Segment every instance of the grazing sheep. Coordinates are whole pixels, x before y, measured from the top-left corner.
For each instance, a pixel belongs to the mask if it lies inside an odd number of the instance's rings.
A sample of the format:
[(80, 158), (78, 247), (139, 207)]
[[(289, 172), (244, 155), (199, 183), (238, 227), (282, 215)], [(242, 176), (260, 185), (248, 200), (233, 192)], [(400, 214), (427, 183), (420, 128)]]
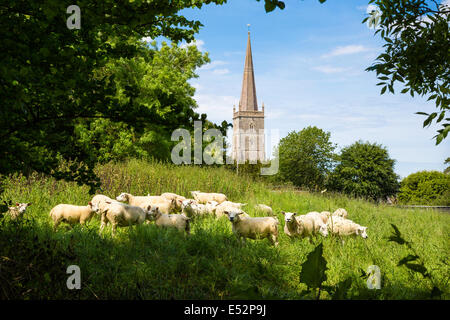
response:
[(305, 215), (301, 215), (296, 217), (296, 219), (299, 225), (300, 233), (301, 237), (309, 237), (310, 241), (312, 241), (312, 236), (314, 236), (318, 233), (325, 237), (328, 235), (327, 225), (323, 223), (323, 221), (320, 216), (319, 212), (312, 212)]
[(102, 232), (105, 226), (110, 222), (112, 226), (112, 236), (115, 236), (116, 231), (117, 227), (129, 227), (127, 226), (142, 224), (146, 220), (150, 220), (149, 213), (149, 209), (143, 209), (143, 208), (122, 203), (112, 202), (107, 201), (108, 206), (102, 214), (100, 232)]
[(154, 206), (157, 205), (161, 211), (167, 214), (171, 213), (175, 209), (176, 205), (175, 200), (168, 200), (167, 198), (160, 196), (134, 196), (128, 193), (122, 193), (115, 199), (122, 202), (128, 202), (129, 205), (134, 206), (140, 207), (145, 210), (150, 205)]
[(164, 198), (162, 199), (157, 198), (153, 198), (145, 202), (143, 202), (138, 206), (144, 209), (149, 207), (147, 206), (151, 205), (153, 207), (157, 206), (162, 213), (167, 214), (171, 214), (171, 213), (176, 211), (176, 204), (177, 200), (175, 199), (169, 200)]
[(149, 207), (149, 217), (150, 221), (155, 221), (155, 226), (162, 227), (175, 228), (183, 232), (184, 230), (188, 236), (190, 233), (190, 219), (183, 214), (164, 214), (160, 212), (158, 207)]
[(320, 214), (322, 221), (326, 224), (329, 218), (333, 216), (338, 216), (340, 217), (347, 218), (348, 214), (346, 210), (342, 208), (338, 208), (335, 212), (332, 213), (328, 211), (322, 211)]
[(281, 211), (285, 218), (284, 233), (288, 235), (290, 238), (299, 237), (302, 235), (303, 230), (298, 223), (296, 219), (296, 217), (297, 213), (294, 213)]
[(245, 218), (241, 217), (244, 213), (239, 209), (236, 209), (224, 212), (228, 217), (232, 225), (233, 233), (237, 235), (239, 239), (244, 238), (244, 242), (246, 238), (257, 239), (268, 238), (274, 246), (278, 246), (278, 222), (277, 218), (273, 217), (247, 217)]
[(61, 222), (65, 222), (72, 226), (78, 223), (83, 225), (90, 220), (99, 209), (97, 205), (89, 202), (87, 206), (81, 206), (66, 204), (59, 204), (51, 209), (50, 214), (49, 214), (52, 219), (54, 223), (54, 229), (56, 229)]
[(342, 208), (340, 208), (336, 210), (333, 214), (333, 216), (338, 216), (343, 218), (347, 218), (348, 216), (348, 214), (346, 210)]
[(340, 236), (347, 236), (351, 235), (356, 236), (360, 236), (365, 239), (368, 237), (366, 230), (367, 230), (367, 227), (364, 227), (356, 223), (351, 220), (347, 219), (337, 216), (332, 216), (327, 223), (328, 230), (333, 234)]
[(255, 207), (256, 211), (262, 213), (267, 216), (273, 216), (273, 212), (272, 208), (264, 204), (257, 204)]
[(182, 196), (178, 195), (174, 193), (164, 193), (160, 196), (163, 197), (169, 200), (175, 200), (176, 202), (176, 210), (181, 210), (181, 205), (182, 201), (186, 200), (186, 198)]
[(128, 193), (121, 193), (120, 195), (116, 197), (116, 200), (122, 202), (128, 202), (129, 205), (135, 206), (139, 206), (144, 203), (150, 201), (155, 202), (164, 201), (167, 199), (166, 198), (159, 196), (134, 196)]
[(91, 201), (93, 204), (97, 205), (99, 209), (97, 213), (101, 215), (109, 205), (107, 202), (116, 203), (120, 203), (117, 201), (112, 199), (107, 196), (99, 194), (93, 197)]
[(230, 201), (226, 201), (216, 206), (215, 212), (216, 218), (221, 218), (219, 217), (225, 216), (225, 211), (231, 211), (234, 209), (240, 209), (247, 204), (239, 203), (235, 203)]
[(16, 206), (14, 207), (8, 207), (8, 212), (5, 214), (10, 216), (11, 220), (15, 220), (22, 217), (26, 210), (28, 206), (29, 206), (33, 203), (16, 203)]
[(213, 201), (207, 203), (206, 205), (197, 203), (195, 200), (189, 199), (187, 199), (182, 202), (182, 211), (185, 215), (189, 217), (200, 216), (204, 216), (209, 214), (213, 215), (215, 213), (215, 209), (217, 205), (217, 202)]
[(224, 194), (220, 193), (205, 193), (198, 191), (191, 191), (191, 193), (193, 197), (196, 201), (200, 203), (205, 204), (209, 201), (215, 201), (219, 203), (220, 204), (223, 202), (228, 200), (228, 199)]

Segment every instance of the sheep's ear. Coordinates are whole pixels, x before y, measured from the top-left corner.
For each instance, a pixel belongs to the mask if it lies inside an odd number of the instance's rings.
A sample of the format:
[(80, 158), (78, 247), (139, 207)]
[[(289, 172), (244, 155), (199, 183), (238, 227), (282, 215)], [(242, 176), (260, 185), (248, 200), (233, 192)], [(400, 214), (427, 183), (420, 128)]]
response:
[(33, 205), (32, 204), (31, 202), (26, 204), (29, 206)]
[(149, 205), (147, 209), (149, 212), (151, 209), (151, 205)]
[(283, 211), (280, 212), (284, 215), (285, 215), (285, 212)]
[(91, 206), (92, 206), (92, 202), (89, 202), (88, 205)]
[(16, 203), (16, 206), (19, 206), (19, 203)]
[(229, 211), (225, 211), (223, 212), (227, 215), (229, 215)]
[(298, 215), (298, 213), (294, 212), (293, 214), (294, 216)]

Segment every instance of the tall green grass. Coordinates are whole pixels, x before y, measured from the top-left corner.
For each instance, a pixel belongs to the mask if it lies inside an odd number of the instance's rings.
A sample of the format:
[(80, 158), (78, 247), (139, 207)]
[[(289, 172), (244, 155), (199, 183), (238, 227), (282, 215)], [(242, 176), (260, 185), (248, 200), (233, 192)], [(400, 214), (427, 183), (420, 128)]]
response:
[[(102, 299), (307, 299), (314, 297), (305, 291), (307, 286), (299, 281), (301, 266), (309, 252), (322, 240), (328, 265), (326, 285), (334, 285), (350, 276), (352, 283), (348, 296), (355, 299), (427, 299), (432, 288), (432, 282), (396, 264), (408, 253), (406, 249), (386, 240), (391, 232), (391, 223), (395, 224), (423, 258), (445, 299), (449, 299), (449, 231), (450, 215), (429, 210), (404, 210), (353, 199), (340, 195), (321, 195), (291, 190), (273, 191), (261, 181), (239, 176), (225, 168), (180, 166), (131, 160), (125, 163), (99, 166), (96, 170), (101, 179), (103, 194), (114, 197), (123, 192), (139, 195), (173, 192), (189, 197), (192, 190), (225, 193), (231, 201), (248, 203), (247, 212), (251, 215), (258, 215), (253, 209), (254, 204), (263, 203), (272, 207), (279, 219), (279, 248), (272, 247), (267, 240), (248, 240), (244, 245), (232, 234), (230, 222), (223, 218), (218, 220), (208, 217), (194, 220), (191, 225), (191, 236), (186, 237), (175, 230), (160, 229), (152, 224), (119, 229), (116, 237), (112, 239), (109, 227), (103, 234), (99, 234), (100, 219), (95, 218), (84, 228), (77, 226), (71, 229), (62, 224), (55, 233), (49, 214), (50, 208), (60, 203), (84, 205), (92, 198), (87, 187), (34, 174), (30, 177), (10, 176), (0, 201), (9, 199), (15, 202), (32, 202), (23, 221), (14, 223), (7, 218), (0, 219), (0, 261), (4, 286), (0, 293), (1, 298)], [(356, 238), (316, 237), (311, 244), (307, 239), (290, 240), (283, 232), (284, 222), (280, 210), (304, 213), (311, 211), (335, 210), (340, 207), (346, 208), (350, 219), (368, 228), (369, 239)], [(371, 265), (379, 266), (382, 273), (382, 290), (367, 290), (365, 280), (359, 276)], [(80, 265), (82, 290), (67, 290), (66, 285), (66, 267), (71, 264)], [(330, 298), (325, 292), (321, 297)]]

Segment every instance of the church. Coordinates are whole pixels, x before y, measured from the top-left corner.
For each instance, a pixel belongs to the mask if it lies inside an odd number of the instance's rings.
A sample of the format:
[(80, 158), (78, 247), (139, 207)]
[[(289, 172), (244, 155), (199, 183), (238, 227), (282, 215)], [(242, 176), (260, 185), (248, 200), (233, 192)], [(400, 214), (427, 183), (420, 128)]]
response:
[(232, 159), (238, 163), (243, 163), (248, 160), (251, 163), (261, 162), (265, 162), (265, 145), (264, 122), (264, 102), (261, 110), (258, 109), (252, 54), (250, 38), (250, 30), (248, 36), (243, 78), (241, 95), (237, 112), (235, 105), (233, 108), (233, 127), (232, 150)]

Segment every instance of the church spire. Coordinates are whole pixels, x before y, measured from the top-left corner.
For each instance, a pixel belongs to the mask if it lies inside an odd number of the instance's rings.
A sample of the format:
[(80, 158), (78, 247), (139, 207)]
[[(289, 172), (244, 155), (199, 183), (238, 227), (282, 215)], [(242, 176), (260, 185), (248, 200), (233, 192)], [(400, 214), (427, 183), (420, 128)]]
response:
[(239, 106), (239, 111), (258, 111), (254, 74), (252, 56), (250, 37), (250, 31), (248, 31), (248, 37), (246, 55), (244, 69), (243, 81), (242, 88), (241, 96)]

